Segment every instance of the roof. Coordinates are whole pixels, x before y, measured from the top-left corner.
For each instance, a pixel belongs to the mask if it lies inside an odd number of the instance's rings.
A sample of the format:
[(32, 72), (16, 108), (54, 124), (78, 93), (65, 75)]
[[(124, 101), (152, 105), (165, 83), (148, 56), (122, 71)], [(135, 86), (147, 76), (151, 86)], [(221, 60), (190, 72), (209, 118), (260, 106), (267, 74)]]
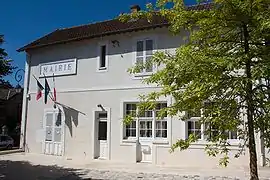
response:
[[(135, 21), (127, 22), (121, 22), (120, 20), (116, 19), (84, 25), (69, 28), (59, 29), (56, 30), (28, 44), (17, 50), (19, 52), (31, 49), (43, 47), (56, 44), (60, 44), (69, 42), (73, 41), (77, 41), (85, 39), (89, 39), (99, 37), (117, 34), (130, 32), (134, 31), (145, 30), (161, 27), (168, 26), (169, 24), (167, 20), (163, 17), (156, 15), (155, 14), (150, 22), (145, 18), (143, 19), (139, 19)], [(201, 10), (210, 9), (212, 2), (193, 6), (186, 7), (190, 10)]]
[(18, 89), (14, 88), (10, 89), (0, 88), (0, 100), (8, 100), (10, 99), (16, 95), (22, 93), (22, 89)]

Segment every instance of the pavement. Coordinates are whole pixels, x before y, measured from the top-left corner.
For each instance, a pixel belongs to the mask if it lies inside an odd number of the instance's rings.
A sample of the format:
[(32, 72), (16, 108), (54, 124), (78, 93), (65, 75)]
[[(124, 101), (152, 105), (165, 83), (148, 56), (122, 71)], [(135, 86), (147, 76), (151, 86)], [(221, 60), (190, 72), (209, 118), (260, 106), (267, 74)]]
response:
[[(131, 180), (135, 179), (154, 180), (185, 180), (194, 179), (198, 180), (205, 179), (217, 180), (238, 179), (249, 179), (249, 171), (248, 167), (230, 168), (226, 168), (218, 167), (214, 168), (194, 167), (187, 167), (183, 168), (175, 167), (155, 166), (151, 164), (143, 163), (123, 163), (101, 160), (82, 160), (68, 159), (64, 157), (51, 156), (39, 154), (19, 153), (12, 154), (0, 155), (0, 180), (16, 180), (20, 179), (31, 180), (80, 180), (84, 179), (89, 180)], [(266, 180), (266, 179), (270, 180), (270, 167), (259, 167), (260, 179)]]

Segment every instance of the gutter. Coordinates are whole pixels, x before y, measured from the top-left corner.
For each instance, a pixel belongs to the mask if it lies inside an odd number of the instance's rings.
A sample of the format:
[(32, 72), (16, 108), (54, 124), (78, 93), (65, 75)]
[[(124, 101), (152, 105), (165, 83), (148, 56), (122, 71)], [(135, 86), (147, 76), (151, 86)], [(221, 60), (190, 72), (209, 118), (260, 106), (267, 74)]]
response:
[(20, 137), (20, 149), (22, 149), (25, 153), (26, 149), (26, 130), (27, 118), (28, 100), (29, 85), (30, 75), (30, 70), (31, 56), (26, 52), (25, 70), (24, 83), (23, 99), (22, 108), (21, 126)]

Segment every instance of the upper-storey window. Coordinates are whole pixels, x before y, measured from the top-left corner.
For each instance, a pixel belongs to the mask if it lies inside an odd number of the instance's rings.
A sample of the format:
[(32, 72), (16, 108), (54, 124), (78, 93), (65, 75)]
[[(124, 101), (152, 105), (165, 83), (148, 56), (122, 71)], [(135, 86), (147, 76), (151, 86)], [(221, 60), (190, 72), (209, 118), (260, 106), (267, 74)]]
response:
[(153, 66), (150, 62), (149, 64), (150, 61), (149, 61), (152, 57), (153, 56), (154, 42), (152, 39), (147, 39), (145, 40), (141, 40), (137, 41), (136, 48), (136, 64), (143, 64), (144, 66), (144, 68), (140, 70), (139, 74), (146, 74), (152, 72), (153, 72)]
[(102, 43), (104, 44), (99, 44), (98, 55), (99, 53), (98, 60), (98, 71), (103, 71), (108, 69), (107, 51), (107, 47), (108, 47), (106, 43)]

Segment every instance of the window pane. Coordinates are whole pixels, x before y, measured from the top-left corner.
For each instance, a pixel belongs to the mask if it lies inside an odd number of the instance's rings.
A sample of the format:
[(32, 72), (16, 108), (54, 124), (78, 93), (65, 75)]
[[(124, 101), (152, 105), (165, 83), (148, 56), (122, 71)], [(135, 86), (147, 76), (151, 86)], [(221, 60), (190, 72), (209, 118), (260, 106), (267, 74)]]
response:
[(147, 127), (148, 129), (152, 129), (152, 121), (147, 121)]
[(101, 112), (99, 113), (98, 114), (98, 118), (107, 118), (107, 112)]
[(161, 123), (163, 123), (161, 121), (157, 120), (156, 123), (156, 129), (161, 129), (162, 127)]
[(143, 57), (137, 57), (136, 60), (137, 65), (138, 65), (142, 66), (143, 64)]
[(235, 131), (231, 131), (231, 139), (237, 139), (237, 132)]
[(54, 141), (57, 142), (61, 142), (61, 128), (55, 128), (54, 135)]
[(98, 140), (107, 140), (107, 122), (105, 121), (99, 121), (99, 129), (98, 136)]
[(46, 126), (52, 126), (53, 124), (53, 114), (52, 113), (48, 113), (47, 115), (46, 113)]
[(130, 137), (131, 136), (131, 132), (130, 129), (126, 128), (126, 137)]
[(136, 104), (126, 104), (126, 110), (136, 110)]
[(145, 113), (145, 117), (152, 117), (153, 116), (152, 112), (154, 111), (146, 111)]
[(146, 122), (144, 121), (140, 121), (140, 128), (145, 129), (146, 129)]
[(201, 127), (201, 123), (199, 122), (195, 122), (195, 129), (199, 129), (200, 131)]
[(163, 138), (167, 138), (167, 130), (162, 130), (162, 136)]
[(106, 46), (105, 45), (100, 47), (101, 48), (100, 52), (101, 50), (100, 59), (100, 68), (102, 68), (106, 67)]
[(158, 103), (156, 107), (157, 110), (159, 110), (167, 107), (167, 103)]
[(162, 129), (167, 129), (167, 121), (162, 121)]
[(52, 141), (52, 128), (50, 127), (46, 127), (46, 135), (45, 140), (48, 141)]
[(195, 135), (199, 137), (200, 139), (201, 137), (201, 131), (199, 130), (195, 130)]
[(192, 121), (188, 121), (188, 130), (194, 129), (194, 122)]
[(158, 137), (162, 137), (162, 130), (156, 130), (156, 132), (155, 136)]
[(152, 130), (147, 130), (146, 133), (146, 137), (152, 137)]
[(132, 137), (136, 137), (136, 129), (133, 129), (129, 132), (131, 132), (130, 135)]
[(143, 48), (144, 50), (143, 45), (143, 41), (138, 41), (137, 44), (137, 56), (143, 56)]
[(153, 40), (146, 40), (146, 55), (152, 55), (153, 53)]
[(136, 121), (132, 121), (131, 126), (131, 128), (136, 128)]
[(143, 67), (144, 63), (143, 61), (143, 57), (137, 57), (136, 60), (136, 65), (138, 65), (140, 69), (139, 68), (140, 71), (138, 72), (143, 72), (143, 69), (140, 67)]
[(144, 130), (140, 130), (140, 137), (146, 137), (146, 131)]
[(146, 57), (146, 66), (145, 64), (146, 68), (146, 72), (152, 72), (153, 70), (153, 66), (151, 62), (150, 61), (152, 57), (150, 56), (148, 57)]

